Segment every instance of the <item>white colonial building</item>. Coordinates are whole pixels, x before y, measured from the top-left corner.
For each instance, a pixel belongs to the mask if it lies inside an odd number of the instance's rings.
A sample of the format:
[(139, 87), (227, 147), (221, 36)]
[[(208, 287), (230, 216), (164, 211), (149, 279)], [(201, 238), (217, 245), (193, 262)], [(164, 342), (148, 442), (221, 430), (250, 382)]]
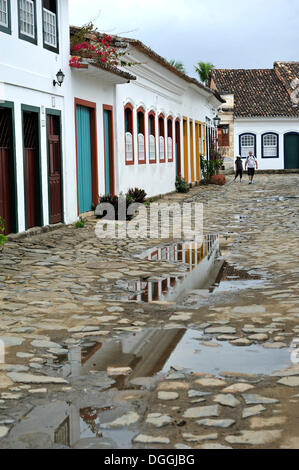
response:
[(231, 165), (238, 154), (246, 158), (251, 150), (256, 156), (261, 170), (299, 169), (299, 62), (275, 62), (273, 69), (242, 70), (226, 69), (228, 70), (216, 69), (211, 72), (210, 79), (210, 87), (219, 92), (226, 102), (222, 105), (220, 110), (221, 124), (219, 128), (219, 146), (225, 156), (231, 158)]
[[(116, 37), (112, 38), (130, 57), (130, 61), (138, 63), (129, 68), (116, 69), (87, 59), (79, 70), (70, 66), (70, 37), (68, 0), (0, 0), (0, 180), (0, 215), (5, 221), (6, 233), (25, 231), (34, 227), (60, 223), (73, 223), (81, 214), (94, 209), (100, 195), (125, 193), (130, 187), (142, 187), (150, 197), (174, 191), (176, 175), (182, 175), (190, 184), (200, 180), (199, 158), (201, 154), (208, 155), (210, 139), (216, 137), (213, 119), (222, 100), (218, 93), (176, 70), (164, 59), (138, 41)], [(71, 27), (71, 35), (78, 29)]]
[(67, 165), (65, 159), (67, 155), (63, 139), (65, 128), (64, 104), (66, 88), (53, 83), (59, 70), (63, 70), (69, 83), (70, 79), (69, 62), (69, 43), (68, 0), (0, 0), (0, 7), (0, 135), (0, 215), (4, 218), (7, 232), (21, 232), (30, 228), (64, 221), (64, 212), (63, 207), (67, 185), (67, 178), (63, 178), (63, 170)]

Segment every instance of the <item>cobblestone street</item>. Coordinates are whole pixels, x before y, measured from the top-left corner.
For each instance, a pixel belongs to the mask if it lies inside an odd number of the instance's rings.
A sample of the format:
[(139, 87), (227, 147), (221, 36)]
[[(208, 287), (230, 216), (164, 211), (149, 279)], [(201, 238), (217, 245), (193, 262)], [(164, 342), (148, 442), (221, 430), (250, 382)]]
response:
[[(198, 202), (204, 204), (204, 231), (216, 261), (222, 259), (211, 286), (193, 284), (187, 264), (167, 258), (158, 260), (146, 255), (175, 244), (172, 240), (98, 239), (95, 234), (96, 218), (89, 217), (83, 229), (67, 226), (28, 238), (17, 238), (8, 242), (0, 256), (0, 290), (1, 308), (0, 339), (5, 343), (5, 363), (0, 365), (0, 448), (205, 448), (299, 448), (299, 367), (294, 339), (299, 338), (299, 275), (298, 258), (299, 244), (298, 215), (299, 203), (299, 174), (257, 175), (254, 185), (229, 183), (225, 186), (197, 186), (186, 195), (174, 194), (164, 198), (163, 202)], [(187, 290), (178, 293), (177, 288), (188, 276)], [(191, 264), (196, 274), (203, 263), (192, 260)], [(143, 284), (151, 295), (139, 293)]]

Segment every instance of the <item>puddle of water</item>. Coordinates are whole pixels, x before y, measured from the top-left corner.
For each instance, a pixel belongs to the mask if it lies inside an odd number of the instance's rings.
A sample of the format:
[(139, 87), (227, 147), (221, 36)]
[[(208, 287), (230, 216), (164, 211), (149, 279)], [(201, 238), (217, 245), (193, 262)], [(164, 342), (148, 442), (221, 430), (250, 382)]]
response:
[[(221, 255), (219, 239), (219, 235), (210, 235), (205, 237), (202, 243), (196, 243), (188, 242), (165, 245), (158, 248), (156, 247), (148, 250), (139, 256), (143, 259), (158, 261), (165, 261), (176, 264), (183, 264), (187, 267), (188, 271), (179, 275), (157, 278), (142, 279), (130, 281), (118, 280), (115, 285), (120, 290), (117, 296), (118, 300), (124, 301), (148, 303), (158, 301), (179, 301), (184, 299), (190, 292), (195, 291), (200, 295), (201, 290), (203, 298), (207, 294), (227, 292), (255, 287), (263, 282), (259, 276), (250, 275), (246, 270), (238, 270), (226, 263)], [(224, 250), (227, 251), (228, 239), (224, 244)]]
[[(132, 390), (131, 380), (141, 377), (155, 377), (159, 380), (167, 376), (174, 366), (183, 368), (190, 372), (205, 372), (220, 376), (221, 371), (256, 374), (267, 374), (279, 369), (284, 369), (290, 365), (290, 355), (289, 348), (278, 350), (268, 350), (259, 345), (248, 347), (235, 347), (227, 343), (216, 342), (220, 347), (209, 347), (202, 345), (203, 333), (197, 330), (175, 329), (144, 329), (137, 333), (126, 335), (91, 348), (88, 355), (77, 348), (70, 351), (69, 369), (71, 376), (85, 376), (84, 386), (88, 395), (90, 373), (106, 371), (108, 366), (127, 366), (133, 369), (129, 377), (122, 377), (118, 387)], [(138, 432), (138, 422), (127, 428), (106, 429), (105, 423), (109, 423), (135, 409), (137, 405), (132, 402), (127, 410), (122, 403), (104, 407), (89, 402), (94, 399), (84, 393), (83, 398), (79, 399), (74, 397), (74, 402), (54, 400), (42, 406), (37, 406), (13, 427), (9, 435), (11, 442), (25, 442), (28, 437), (43, 445), (45, 438), (49, 447), (53, 444), (70, 448), (91, 448), (128, 449), (132, 447), (132, 439)], [(97, 392), (97, 397), (102, 403), (109, 402), (107, 396), (101, 398)]]
[(83, 408), (73, 403), (60, 401), (56, 401), (43, 406), (37, 406), (32, 410), (19, 422), (14, 426), (10, 433), (11, 441), (25, 443), (28, 437), (33, 436), (35, 446), (41, 445), (45, 449), (45, 437), (47, 448), (56, 445), (71, 448), (90, 448), (95, 447), (99, 448), (124, 449), (128, 449), (132, 447), (132, 439), (136, 435), (136, 431), (128, 429), (104, 429), (103, 422), (108, 422), (114, 419), (117, 412), (120, 417), (124, 413), (120, 407), (103, 408), (97, 407), (91, 407)]
[(283, 369), (291, 364), (289, 348), (274, 350), (264, 348), (260, 345), (254, 345), (247, 347), (240, 347), (234, 346), (229, 343), (212, 340), (213, 344), (217, 344), (218, 348), (200, 344), (203, 340), (203, 332), (196, 330), (179, 328), (169, 329), (148, 328), (129, 335), (123, 335), (116, 339), (97, 344), (90, 352), (88, 359), (84, 359), (81, 349), (77, 347), (70, 350), (68, 364), (68, 375), (72, 377), (86, 376), (91, 372), (106, 372), (108, 367), (129, 367), (133, 370), (129, 376), (116, 376), (116, 385), (120, 390), (128, 387), (131, 380), (141, 377), (151, 377), (168, 373), (172, 366), (176, 365), (188, 371), (210, 373), (216, 375), (221, 371), (228, 371), (255, 374), (268, 374), (279, 369)]
[(147, 303), (157, 301), (173, 301), (185, 296), (190, 290), (207, 288), (214, 283), (223, 264), (223, 259), (220, 258), (219, 241), (219, 235), (210, 235), (203, 238), (202, 243), (194, 242), (184, 242), (166, 245), (150, 249), (139, 256), (143, 259), (154, 261), (165, 261), (176, 264), (184, 264), (188, 271), (179, 275), (169, 276), (164, 278), (146, 279), (142, 279), (131, 281), (117, 281), (115, 285), (121, 289), (118, 299), (122, 301), (144, 302)]
[(285, 348), (280, 350), (272, 350), (266, 349), (259, 345), (254, 345), (247, 347), (238, 347), (226, 342), (221, 342), (214, 340), (212, 344), (218, 344), (219, 347), (210, 347), (202, 345), (200, 336), (198, 330), (187, 330), (183, 338), (172, 353), (161, 372), (166, 372), (174, 365), (188, 369), (193, 372), (197, 372), (210, 373), (217, 376), (222, 371), (226, 371), (251, 374), (269, 374), (279, 369), (283, 369), (291, 365), (289, 348)]

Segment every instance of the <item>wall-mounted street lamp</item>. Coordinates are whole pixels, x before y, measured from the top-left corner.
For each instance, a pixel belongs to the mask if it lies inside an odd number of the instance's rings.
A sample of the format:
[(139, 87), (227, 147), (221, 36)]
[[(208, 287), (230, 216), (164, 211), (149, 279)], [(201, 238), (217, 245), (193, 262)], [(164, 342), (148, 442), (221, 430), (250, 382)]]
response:
[(56, 75), (57, 81), (55, 80), (53, 80), (53, 85), (55, 88), (56, 84), (61, 87), (64, 81), (65, 75), (62, 71), (61, 68)]
[(221, 121), (218, 115), (215, 117), (214, 117), (213, 121), (216, 128), (218, 128), (220, 124), (220, 120)]

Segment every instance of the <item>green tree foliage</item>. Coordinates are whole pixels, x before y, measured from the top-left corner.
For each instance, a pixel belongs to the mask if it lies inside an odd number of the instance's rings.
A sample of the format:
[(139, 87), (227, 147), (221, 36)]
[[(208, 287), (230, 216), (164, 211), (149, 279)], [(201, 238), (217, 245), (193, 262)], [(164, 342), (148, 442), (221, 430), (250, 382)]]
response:
[(186, 72), (185, 67), (183, 63), (179, 61), (174, 60), (176, 59), (172, 59), (168, 62), (179, 71), (185, 74), (186, 74)]
[(202, 62), (198, 62), (197, 66), (194, 66), (197, 73), (202, 83), (206, 85), (208, 84), (209, 76), (210, 73), (214, 66), (212, 63), (206, 62), (208, 63)]

